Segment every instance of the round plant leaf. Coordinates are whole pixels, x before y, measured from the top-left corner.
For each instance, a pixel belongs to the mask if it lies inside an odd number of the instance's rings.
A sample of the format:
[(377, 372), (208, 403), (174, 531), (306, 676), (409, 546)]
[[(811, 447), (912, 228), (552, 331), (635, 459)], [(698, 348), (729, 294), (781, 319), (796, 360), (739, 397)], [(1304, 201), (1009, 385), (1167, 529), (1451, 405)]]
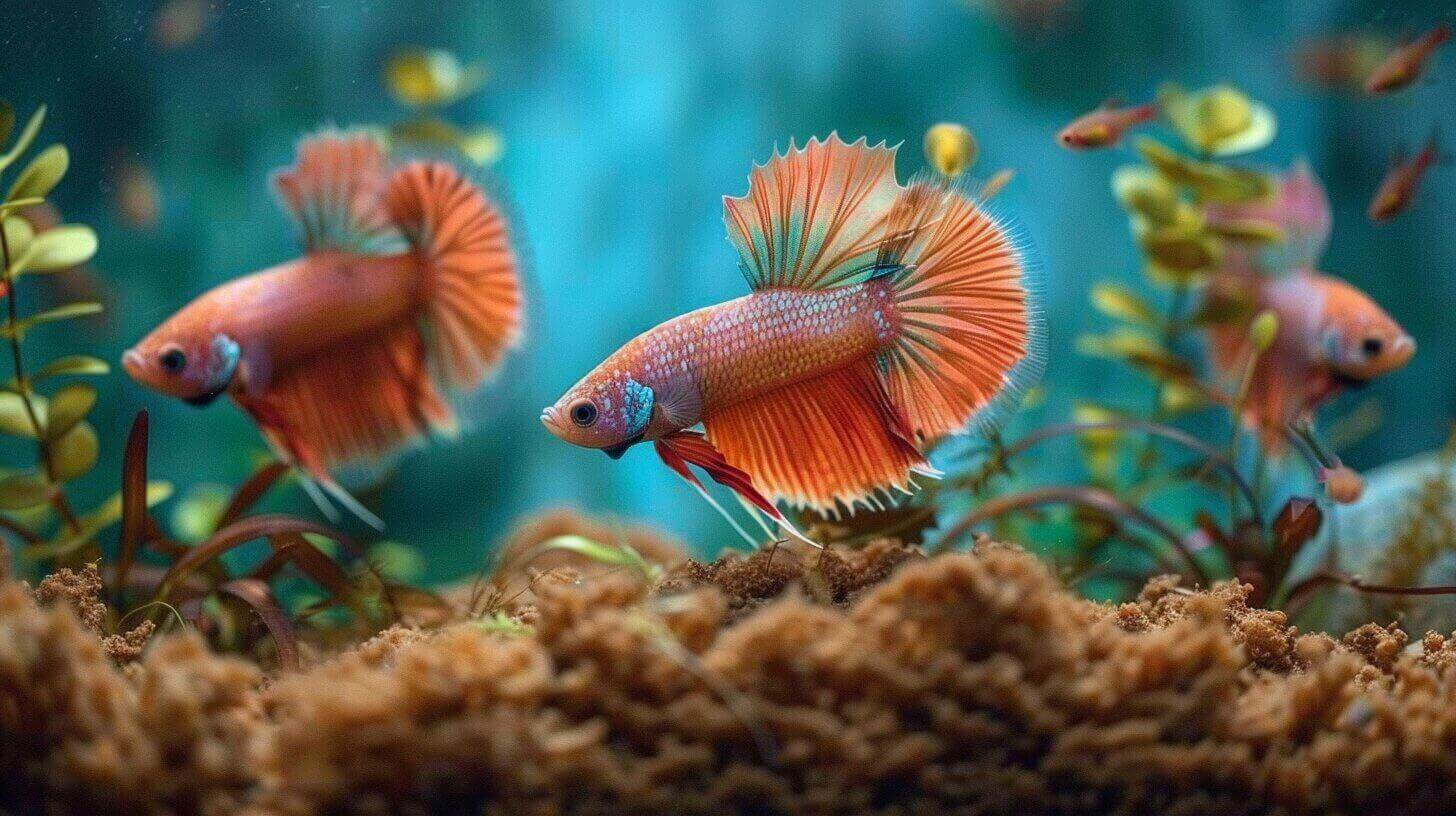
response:
[(55, 187), (64, 176), (69, 166), (69, 154), (64, 145), (57, 144), (47, 148), (34, 157), (17, 178), (9, 192), (7, 199), (43, 198)]
[(25, 271), (47, 272), (72, 268), (89, 260), (94, 256), (98, 246), (96, 234), (90, 227), (82, 225), (61, 225), (36, 235), (30, 242), (20, 264)]
[[(9, 391), (0, 392), (0, 432), (16, 437), (32, 439), (36, 438), (35, 428), (26, 409), (22, 397), (17, 393)], [(44, 424), (46, 418), (45, 401), (38, 397), (32, 397), (32, 405), (40, 422)]]
[(99, 441), (96, 431), (89, 423), (81, 422), (54, 443), (51, 449), (52, 469), (56, 479), (62, 481), (70, 481), (86, 474), (95, 466), (99, 451)]
[(96, 404), (97, 395), (96, 388), (84, 383), (73, 383), (60, 389), (52, 395), (49, 401), (48, 419), (46, 423), (46, 432), (49, 439), (58, 440), (67, 434), (82, 421)]
[(41, 476), (34, 474), (15, 474), (0, 480), (0, 510), (11, 511), (25, 510), (43, 505), (50, 500), (52, 487)]

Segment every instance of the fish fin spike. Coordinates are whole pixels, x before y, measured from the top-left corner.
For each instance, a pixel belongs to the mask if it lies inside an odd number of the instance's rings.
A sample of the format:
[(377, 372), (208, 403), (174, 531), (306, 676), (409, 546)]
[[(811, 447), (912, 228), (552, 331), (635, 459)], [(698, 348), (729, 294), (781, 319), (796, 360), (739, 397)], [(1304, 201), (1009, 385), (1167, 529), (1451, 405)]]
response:
[(385, 255), (403, 251), (406, 247), (403, 235), (388, 218), (383, 202), (388, 161), (377, 139), (365, 131), (325, 130), (306, 137), (298, 143), (294, 165), (276, 170), (272, 178), (273, 187), (283, 207), (298, 227), (305, 250), (309, 252), (330, 250)]
[(376, 515), (370, 511), (350, 493), (333, 479), (326, 479), (319, 482), (319, 486), (339, 505), (376, 531), (383, 532), (385, 528), (384, 522)]
[(437, 380), (452, 390), (472, 390), (481, 384), (522, 336), (523, 298), (519, 258), (512, 245), (500, 206), (450, 164), (443, 162), (413, 161), (398, 168), (388, 179), (384, 205), (391, 221), (398, 226), (423, 263), (425, 314), (429, 362)]
[(724, 197), (724, 216), (729, 240), (738, 251), (742, 268), (751, 289), (788, 288), (827, 288), (856, 282), (871, 265), (877, 245), (880, 222), (899, 189), (894, 176), (895, 148), (880, 145), (870, 146), (864, 138), (848, 145), (834, 133), (825, 139), (811, 139), (801, 147), (793, 146), (750, 171), (748, 192), (742, 197)]
[(708, 438), (729, 464), (746, 472), (768, 497), (826, 512), (862, 499), (884, 486), (905, 486), (910, 471), (926, 463), (901, 412), (892, 403), (870, 357), (823, 375), (781, 388), (712, 413), (703, 419)]
[(334, 467), (372, 460), (430, 436), (453, 437), (457, 432), (456, 416), (429, 375), (425, 364), (424, 339), (416, 325), (402, 323), (351, 337), (348, 343), (328, 347), (275, 372), (268, 387), (258, 394), (234, 393), (234, 400), (251, 415), (275, 447), (323, 482)]
[(330, 523), (338, 523), (341, 519), (339, 512), (329, 500), (327, 496), (315, 480), (305, 472), (300, 470), (299, 475), (300, 484), (310, 499)]
[(1041, 304), (1041, 270), (1029, 245), (1013, 222), (999, 217), (957, 183), (947, 187), (917, 177), (904, 189), (887, 217), (884, 245), (878, 253), (882, 263), (894, 262), (906, 270), (894, 278), (891, 289), (899, 325), (898, 336), (879, 361), (891, 403), (902, 412), (915, 439), (928, 441), (974, 428), (984, 433), (996, 429), (1043, 373), (1046, 357), (1046, 323)]

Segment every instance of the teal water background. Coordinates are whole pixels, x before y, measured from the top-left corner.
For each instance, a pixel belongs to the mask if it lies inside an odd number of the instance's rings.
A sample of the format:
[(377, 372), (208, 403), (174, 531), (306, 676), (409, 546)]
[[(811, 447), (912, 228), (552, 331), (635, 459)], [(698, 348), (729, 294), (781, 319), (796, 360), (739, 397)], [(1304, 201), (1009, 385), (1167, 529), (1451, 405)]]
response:
[[(657, 523), (706, 550), (733, 543), (733, 533), (644, 447), (616, 462), (552, 439), (538, 423), (539, 410), (619, 344), (665, 318), (745, 292), (722, 227), (720, 197), (743, 193), (749, 168), (789, 141), (831, 132), (901, 143), (900, 174), (920, 168), (920, 135), (937, 120), (963, 121), (981, 140), (981, 175), (1008, 166), (1018, 172), (1000, 204), (1024, 225), (1045, 266), (1052, 347), (1046, 404), (1022, 423), (1066, 418), (1075, 399), (1145, 400), (1138, 380), (1073, 352), (1076, 335), (1106, 325), (1086, 305), (1087, 288), (1098, 280), (1140, 281), (1134, 249), (1107, 182), (1128, 149), (1072, 154), (1051, 140), (1060, 125), (1111, 95), (1143, 100), (1164, 80), (1235, 83), (1275, 109), (1279, 138), (1254, 159), (1279, 164), (1306, 155), (1330, 188), (1335, 210), (1334, 240), (1322, 266), (1369, 291), (1416, 336), (1421, 349), (1411, 367), (1370, 387), (1387, 421), (1346, 456), (1361, 468), (1439, 445), (1456, 406), (1456, 247), (1456, 167), (1432, 171), (1413, 211), (1385, 226), (1367, 222), (1364, 207), (1395, 148), (1421, 143), (1436, 120), (1456, 131), (1456, 48), (1439, 56), (1432, 81), (1389, 100), (1330, 93), (1298, 83), (1290, 66), (1292, 50), (1305, 38), (1357, 28), (1407, 34), (1453, 14), (1450, 2), (1070, 1), (1059, 23), (1042, 31), (1025, 31), (981, 5), (950, 0), (782, 2), (239, 2), (216, 4), (216, 19), (193, 44), (173, 52), (156, 49), (147, 34), (157, 2), (48, 0), (0, 9), (0, 92), (23, 113), (42, 101), (52, 108), (42, 142), (64, 141), (72, 152), (71, 175), (53, 197), (69, 219), (96, 225), (102, 245), (93, 265), (113, 301), (107, 322), (35, 335), (32, 352), (91, 351), (112, 359), (175, 308), (214, 283), (292, 257), (298, 247), (266, 184), (269, 170), (290, 161), (296, 137), (322, 125), (390, 122), (405, 115), (383, 90), (380, 68), (400, 47), (441, 46), (491, 66), (485, 89), (446, 110), (450, 119), (498, 127), (507, 146), (494, 171), (510, 199), (531, 262), (527, 345), (482, 398), (475, 432), (452, 446), (407, 454), (371, 504), (389, 523), (389, 535), (425, 548), (436, 579), (467, 573), (517, 517), (560, 503)], [(229, 404), (199, 411), (144, 391), (117, 372), (106, 379), (96, 419), (103, 439), (103, 468), (115, 471), (126, 426), (139, 408), (152, 414), (152, 472), (181, 486), (238, 482), (262, 447), (250, 423)], [(116, 220), (107, 163), (120, 152), (153, 170), (163, 207), (157, 226), (139, 231)], [(1071, 448), (1052, 446), (1035, 471), (1049, 478), (1075, 468)], [(310, 513), (306, 500), (290, 494), (278, 506)]]

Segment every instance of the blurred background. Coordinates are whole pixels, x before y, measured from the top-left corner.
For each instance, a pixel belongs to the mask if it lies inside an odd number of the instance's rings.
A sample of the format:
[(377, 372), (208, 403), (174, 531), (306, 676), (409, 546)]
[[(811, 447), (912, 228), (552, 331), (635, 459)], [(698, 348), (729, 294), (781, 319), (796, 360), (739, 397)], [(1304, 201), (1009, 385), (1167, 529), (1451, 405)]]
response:
[[(1052, 352), (1044, 399), (1018, 420), (1023, 426), (1066, 418), (1077, 401), (1146, 389), (1119, 366), (1075, 354), (1077, 335), (1106, 324), (1086, 306), (1089, 286), (1105, 279), (1143, 286), (1135, 247), (1108, 185), (1111, 171), (1131, 158), (1130, 148), (1072, 154), (1052, 140), (1059, 127), (1109, 97), (1144, 102), (1165, 79), (1193, 86), (1229, 81), (1275, 110), (1278, 138), (1251, 160), (1281, 166), (1307, 156), (1334, 200), (1334, 235), (1322, 265), (1370, 293), (1417, 338), (1421, 350), (1411, 365), (1334, 407), (1378, 406), (1383, 420), (1344, 454), (1360, 470), (1433, 448), (1444, 440), (1456, 399), (1453, 245), (1456, 170), (1431, 171), (1411, 212), (1380, 226), (1365, 218), (1365, 205), (1397, 148), (1415, 149), (1456, 106), (1456, 53), (1438, 53), (1436, 78), (1398, 95), (1377, 98), (1329, 89), (1300, 75), (1294, 55), (1313, 39), (1348, 32), (1404, 38), (1453, 15), (1450, 2), (1025, 0), (1005, 2), (838, 0), (711, 3), (434, 0), (427, 2), (207, 2), (203, 0), (49, 0), (0, 8), (0, 92), (24, 115), (43, 102), (52, 110), (40, 144), (61, 141), (71, 148), (71, 174), (52, 197), (67, 219), (95, 225), (101, 247), (87, 274), (66, 285), (92, 289), (111, 309), (82, 329), (38, 331), (30, 343), (38, 355), (83, 350), (112, 360), (161, 319), (212, 284), (295, 256), (296, 239), (268, 189), (268, 172), (290, 161), (296, 138), (323, 125), (390, 125), (412, 116), (389, 92), (384, 67), (409, 48), (442, 48), (488, 71), (483, 86), (438, 111), (448, 122), (498, 133), (501, 150), (488, 169), (509, 201), (529, 265), (528, 342), (474, 409), (475, 431), (454, 446), (405, 454), (368, 499), (396, 537), (429, 551), (428, 578), (445, 579), (473, 571), (515, 518), (565, 503), (622, 517), (649, 519), (707, 552), (735, 542), (732, 531), (642, 447), (618, 461), (558, 442), (539, 425), (539, 411), (619, 344), (663, 319), (746, 292), (722, 227), (720, 198), (745, 191), (747, 171), (790, 140), (830, 133), (901, 143), (901, 177), (921, 167), (920, 137), (939, 120), (965, 123), (981, 142), (980, 176), (1005, 166), (1017, 171), (999, 205), (1022, 223), (1046, 266)], [(264, 452), (254, 427), (229, 403), (200, 410), (151, 394), (115, 372), (104, 380), (97, 414), (104, 468), (117, 468), (127, 427), (138, 408), (152, 412), (151, 470), (187, 495), (242, 480)], [(1052, 446), (1036, 467), (1053, 473), (1076, 463)], [(273, 501), (309, 513), (307, 501), (293, 488)]]

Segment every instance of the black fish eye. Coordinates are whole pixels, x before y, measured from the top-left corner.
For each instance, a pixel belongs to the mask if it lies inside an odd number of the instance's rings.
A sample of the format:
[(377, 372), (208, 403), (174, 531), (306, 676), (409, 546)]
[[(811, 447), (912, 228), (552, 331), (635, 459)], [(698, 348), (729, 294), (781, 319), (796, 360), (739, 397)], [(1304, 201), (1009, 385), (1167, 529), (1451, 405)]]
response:
[(173, 348), (163, 353), (158, 359), (158, 363), (164, 371), (170, 374), (180, 374), (186, 366), (187, 361), (185, 353), (181, 349)]
[(593, 403), (586, 400), (582, 400), (572, 405), (570, 409), (570, 416), (573, 423), (581, 427), (589, 427), (596, 421), (598, 414), (597, 409)]
[(1383, 342), (1378, 338), (1370, 337), (1364, 339), (1361, 346), (1362, 350), (1367, 357), (1373, 357), (1381, 353), (1383, 349)]

